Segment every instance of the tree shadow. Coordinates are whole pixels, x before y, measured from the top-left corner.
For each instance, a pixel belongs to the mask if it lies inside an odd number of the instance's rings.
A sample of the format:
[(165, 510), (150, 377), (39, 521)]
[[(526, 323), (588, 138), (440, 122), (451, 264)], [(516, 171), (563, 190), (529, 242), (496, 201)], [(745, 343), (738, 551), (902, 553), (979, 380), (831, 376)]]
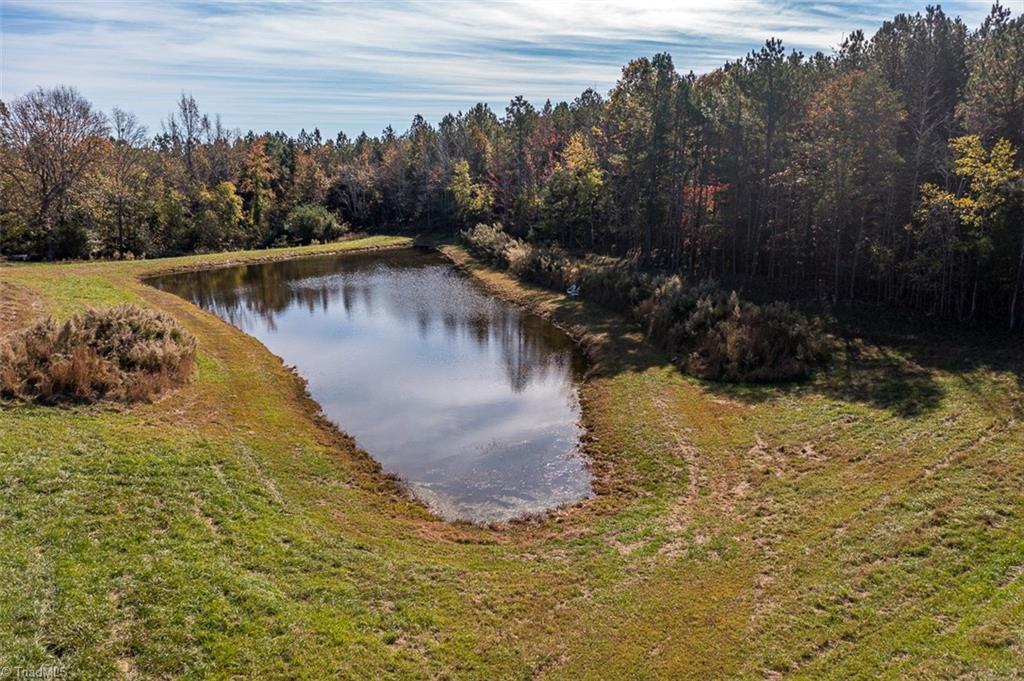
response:
[(921, 365), (905, 352), (891, 346), (878, 345), (861, 340), (847, 338), (842, 344), (837, 362), (822, 369), (823, 375), (817, 376), (812, 389), (833, 399), (868, 404), (877, 408), (885, 409), (902, 418), (916, 417), (940, 407), (946, 391), (935, 376), (935, 370)]
[(932, 369), (920, 366), (890, 348), (873, 347), (848, 354), (843, 350), (839, 359), (819, 369), (813, 377), (802, 381), (768, 384), (733, 384), (704, 381), (705, 389), (717, 395), (750, 404), (756, 404), (799, 393), (814, 393), (843, 402), (864, 404), (887, 411), (900, 418), (912, 418), (933, 411), (941, 406), (946, 392)]
[(1004, 333), (977, 330), (971, 331), (936, 325), (932, 327), (908, 322), (844, 320), (836, 325), (837, 339), (833, 360), (808, 380), (784, 384), (767, 385), (706, 383), (708, 391), (749, 403), (758, 403), (796, 392), (817, 393), (832, 399), (883, 409), (898, 417), (911, 418), (927, 414), (941, 407), (947, 394), (945, 382), (951, 376), (994, 411), (1007, 411), (1024, 418), (1024, 400), (1012, 395), (991, 394), (991, 383), (980, 377), (979, 372), (993, 372), (1011, 375), (1019, 393), (1024, 393), (1024, 342)]
[[(913, 342), (902, 343), (866, 340), (857, 335), (837, 340), (836, 352), (832, 362), (818, 370), (814, 376), (806, 380), (777, 383), (732, 383), (702, 380), (705, 390), (717, 396), (749, 403), (761, 403), (794, 393), (817, 393), (836, 400), (866, 404), (887, 411), (900, 418), (911, 418), (933, 411), (941, 406), (946, 393), (937, 375), (942, 368), (934, 362), (921, 362), (914, 352), (922, 348)], [(589, 332), (582, 339), (592, 360), (596, 359), (593, 368), (605, 375), (637, 372), (673, 364), (664, 353), (645, 340), (641, 331), (635, 324), (625, 323), (613, 313), (587, 314), (581, 308), (567, 303), (559, 316), (577, 321)]]

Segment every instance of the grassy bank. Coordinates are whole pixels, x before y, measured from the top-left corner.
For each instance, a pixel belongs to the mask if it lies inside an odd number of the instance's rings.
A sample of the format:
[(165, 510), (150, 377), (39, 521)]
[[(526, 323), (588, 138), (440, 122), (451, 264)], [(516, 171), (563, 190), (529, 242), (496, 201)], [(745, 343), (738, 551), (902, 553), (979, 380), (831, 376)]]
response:
[(1010, 675), (1024, 655), (1024, 440), (1019, 352), (944, 339), (912, 339), (883, 345), (851, 339), (839, 364), (812, 382), (785, 387), (717, 386), (681, 376), (619, 316), (516, 282), (449, 246), (447, 253), (482, 284), (569, 327), (590, 349), (598, 365), (582, 394), (600, 496), (544, 520), (492, 529), (440, 522), (400, 495), (369, 458), (316, 418), (297, 378), (256, 341), (184, 301), (146, 286), (138, 278), (157, 271), (337, 249), (402, 245), (399, 239), (378, 238), (310, 248), (135, 262), (0, 267), (1, 322), (9, 327), (44, 312), (65, 315), (89, 305), (132, 301), (170, 312), (200, 340), (199, 372), (194, 381), (157, 402), (128, 408), (0, 407), (0, 668), (63, 664), (70, 678), (209, 676), (577, 678), (803, 675), (808, 677)]

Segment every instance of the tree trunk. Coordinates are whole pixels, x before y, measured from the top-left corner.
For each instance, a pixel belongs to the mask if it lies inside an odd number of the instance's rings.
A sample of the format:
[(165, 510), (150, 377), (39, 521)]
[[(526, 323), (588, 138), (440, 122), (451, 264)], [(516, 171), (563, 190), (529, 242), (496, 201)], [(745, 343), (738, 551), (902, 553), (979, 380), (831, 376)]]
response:
[(124, 211), (123, 204), (123, 200), (119, 198), (118, 201), (117, 222), (118, 228), (118, 252), (123, 258), (124, 254), (124, 238), (123, 217)]
[(1016, 328), (1016, 314), (1018, 306), (1018, 299), (1021, 287), (1021, 281), (1024, 276), (1024, 234), (1021, 235), (1021, 247), (1018, 261), (1017, 274), (1010, 306), (1010, 313), (1009, 328), (1012, 330)]
[(836, 230), (835, 247), (834, 278), (833, 296), (837, 301), (839, 297), (840, 263), (840, 256), (841, 250), (840, 246), (841, 242), (841, 230), (838, 226)]
[(851, 301), (855, 298), (855, 286), (857, 269), (860, 249), (863, 238), (865, 218), (863, 214), (860, 222), (856, 239), (853, 248), (850, 278), (850, 285), (849, 296)]
[(54, 259), (54, 250), (53, 227), (52, 218), (50, 212), (49, 205), (45, 202), (42, 207), (42, 215), (43, 229), (46, 240), (46, 260), (51, 261)]

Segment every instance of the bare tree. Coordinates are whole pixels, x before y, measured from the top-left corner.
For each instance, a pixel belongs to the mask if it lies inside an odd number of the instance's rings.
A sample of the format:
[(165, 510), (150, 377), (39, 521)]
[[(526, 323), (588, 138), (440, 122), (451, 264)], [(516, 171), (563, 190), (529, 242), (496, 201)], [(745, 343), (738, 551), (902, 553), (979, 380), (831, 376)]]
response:
[(10, 180), (10, 184), (32, 208), (45, 236), (48, 260), (53, 258), (53, 216), (65, 208), (71, 192), (83, 175), (101, 159), (109, 130), (104, 116), (72, 87), (58, 86), (50, 90), (38, 89), (15, 100), (8, 106), (0, 103), (0, 143), (6, 151), (0, 157), (0, 171)]
[(142, 151), (146, 141), (147, 132), (134, 115), (115, 107), (111, 117), (113, 140), (110, 168), (111, 172), (111, 185), (117, 225), (117, 247), (119, 252), (123, 254), (125, 249), (125, 218), (130, 200), (136, 191), (140, 189), (142, 182)]
[(208, 143), (211, 130), (211, 123), (208, 117), (200, 112), (198, 105), (194, 97), (183, 92), (178, 102), (178, 111), (169, 115), (165, 126), (165, 133), (168, 137), (176, 155), (181, 159), (190, 180), (195, 181), (199, 179), (199, 165), (197, 157), (205, 137)]

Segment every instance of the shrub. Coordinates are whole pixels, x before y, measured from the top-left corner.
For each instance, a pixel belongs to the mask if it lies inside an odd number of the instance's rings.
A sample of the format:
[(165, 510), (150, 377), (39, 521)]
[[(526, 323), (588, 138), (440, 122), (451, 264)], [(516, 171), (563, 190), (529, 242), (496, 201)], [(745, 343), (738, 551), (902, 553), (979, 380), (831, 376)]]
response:
[(131, 305), (121, 305), (103, 310), (92, 309), (74, 316), (62, 325), (50, 317), (0, 341), (0, 397), (51, 403), (65, 400), (86, 401), (109, 399), (129, 402), (151, 398), (164, 390), (187, 380), (193, 369), (196, 347), (196, 339), (184, 330), (169, 315)]
[(571, 258), (559, 247), (532, 244), (507, 235), (500, 225), (479, 224), (461, 235), (471, 252), (509, 271), (521, 279), (560, 290), (574, 283), (580, 285), (581, 297), (633, 316), (645, 328), (648, 338), (668, 351), (685, 372), (709, 379), (729, 381), (772, 381), (804, 378), (828, 357), (830, 346), (821, 324), (782, 302), (761, 306), (741, 300), (735, 292), (727, 293), (710, 279), (691, 287), (679, 276), (643, 272), (634, 261), (589, 255), (582, 258)]
[(651, 297), (663, 278), (657, 275), (640, 270), (633, 261), (599, 256), (588, 256), (576, 262), (567, 278), (571, 282), (578, 283), (583, 291), (583, 296), (605, 306), (629, 313), (636, 313), (636, 308), (644, 301)]
[(348, 231), (347, 224), (339, 223), (335, 217), (322, 206), (310, 205), (299, 205), (290, 211), (285, 221), (285, 230), (292, 243), (307, 244), (314, 242), (328, 242), (338, 238)]
[(827, 359), (829, 350), (827, 337), (820, 325), (785, 303), (776, 302), (761, 306), (740, 300), (735, 292), (726, 295), (721, 289), (701, 294), (686, 320), (683, 332), (667, 339), (669, 343), (675, 342), (680, 353), (686, 353), (678, 362), (687, 373), (716, 380), (765, 382), (804, 378)]
[(474, 254), (492, 263), (506, 268), (509, 264), (506, 250), (515, 239), (505, 233), (500, 222), (492, 225), (480, 223), (475, 226), (462, 232), (461, 236), (463, 240)]
[(637, 306), (637, 317), (645, 322), (648, 337), (659, 340), (670, 352), (677, 353), (689, 346), (706, 331), (705, 324), (716, 316), (710, 308), (720, 291), (712, 281), (704, 281), (697, 287), (688, 288), (680, 276), (666, 277), (660, 281), (650, 296)]

